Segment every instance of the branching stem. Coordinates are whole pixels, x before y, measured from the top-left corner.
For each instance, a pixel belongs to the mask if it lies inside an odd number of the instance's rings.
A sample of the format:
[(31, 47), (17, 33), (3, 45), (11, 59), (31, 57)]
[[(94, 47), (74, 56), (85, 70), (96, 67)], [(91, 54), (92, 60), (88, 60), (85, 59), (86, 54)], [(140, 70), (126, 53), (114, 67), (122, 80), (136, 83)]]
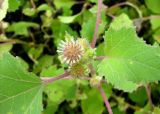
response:
[(46, 83), (50, 83), (55, 81), (58, 80), (68, 77), (69, 77), (69, 72), (65, 72), (65, 73), (56, 77), (41, 77), (41, 80), (45, 82)]
[(142, 15), (142, 13), (137, 6), (129, 2), (122, 2), (117, 4), (116, 4), (108, 8), (109, 11), (110, 9), (122, 6), (127, 5), (135, 9), (141, 19)]
[(94, 48), (96, 44), (98, 31), (99, 26), (101, 18), (101, 14), (102, 4), (102, 0), (98, 0), (98, 9), (96, 19), (96, 24), (94, 32), (93, 39), (91, 45), (92, 48)]
[(107, 109), (109, 114), (113, 114), (110, 104), (108, 100), (107, 96), (106, 96), (101, 84), (101, 82), (98, 87), (99, 91), (100, 91), (101, 95), (102, 96), (105, 103), (105, 105)]

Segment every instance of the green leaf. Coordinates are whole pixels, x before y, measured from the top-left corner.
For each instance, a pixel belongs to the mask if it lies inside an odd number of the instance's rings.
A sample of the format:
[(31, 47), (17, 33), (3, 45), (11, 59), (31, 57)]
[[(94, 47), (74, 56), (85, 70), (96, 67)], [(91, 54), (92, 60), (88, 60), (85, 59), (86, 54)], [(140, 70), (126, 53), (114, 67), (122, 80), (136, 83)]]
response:
[(104, 54), (104, 43), (100, 43), (102, 44), (99, 44), (96, 50), (96, 55), (99, 56), (103, 56)]
[(58, 104), (58, 103), (48, 100), (47, 102), (47, 106), (46, 107), (43, 111), (43, 114), (55, 114), (55, 113), (57, 110), (59, 105)]
[(114, 107), (112, 108), (113, 114), (127, 114), (123, 112), (118, 108), (118, 107)]
[(33, 8), (24, 8), (22, 12), (23, 12), (24, 15), (29, 16), (34, 16), (36, 14), (36, 10)]
[(141, 106), (144, 106), (147, 100), (147, 97), (145, 88), (139, 88), (138, 90), (131, 93), (129, 93), (129, 98), (134, 102)]
[(29, 32), (28, 34), (28, 28), (31, 27), (37, 28), (40, 26), (36, 23), (30, 22), (19, 21), (21, 22), (14, 23), (10, 25), (7, 29), (7, 32), (13, 32), (17, 35), (23, 35), (28, 36)]
[(39, 114), (41, 113), (42, 105), (42, 87), (41, 80), (35, 75), (31, 73), (26, 72), (23, 67), (18, 60), (9, 54), (4, 54), (2, 58), (0, 58), (0, 114)]
[[(87, 21), (88, 22), (83, 23), (81, 32), (81, 36), (88, 39), (90, 42), (92, 40), (95, 27), (96, 17), (94, 16)], [(104, 32), (104, 27), (105, 29), (106, 22), (102, 21), (99, 26), (98, 34), (100, 34)]]
[(99, 64), (99, 70), (98, 68), (99, 75), (103, 76), (104, 75), (106, 77), (107, 81), (111, 83), (117, 88), (126, 91), (130, 91), (130, 92), (134, 90), (138, 87), (138, 84), (142, 84), (148, 82), (152, 82), (160, 79), (160, 60), (159, 62), (160, 56), (160, 51), (159, 47), (152, 46), (145, 44), (145, 42), (141, 39), (137, 37), (135, 29), (132, 24), (132, 23), (126, 15), (122, 15), (118, 17), (117, 17), (113, 23), (111, 25), (109, 29), (105, 34), (104, 38), (105, 42), (105, 55), (108, 57)]
[(98, 91), (95, 89), (91, 89), (88, 93), (88, 94), (87, 98), (81, 101), (81, 105), (83, 113), (84, 114), (102, 114), (103, 110), (104, 110), (104, 106), (103, 103), (104, 103), (100, 94), (99, 91)]
[[(47, 108), (43, 111), (46, 112), (53, 112), (51, 113), (55, 112), (60, 104), (61, 103), (65, 100), (69, 101), (73, 99), (75, 99), (77, 90), (76, 81), (70, 80), (60, 80), (62, 81), (57, 81), (52, 84), (49, 85), (45, 87), (44, 93), (45, 92), (47, 94), (48, 98), (47, 103), (48, 101)], [(62, 69), (57, 69), (57, 67), (56, 66), (52, 66), (50, 67), (42, 70), (41, 75), (41, 76), (45, 77), (43, 76), (55, 77), (59, 75), (64, 73), (64, 70)]]
[(57, 76), (64, 73), (64, 69), (60, 68), (62, 69), (57, 69), (57, 67), (55, 66), (49, 66), (51, 67), (42, 69), (42, 71), (40, 75), (43, 76)]
[(159, 107), (155, 107), (153, 112), (151, 113), (154, 114), (160, 114), (160, 108)]
[[(51, 110), (53, 111), (51, 112), (55, 112), (60, 104), (61, 103), (65, 100), (69, 101), (73, 99), (75, 99), (76, 95), (77, 86), (76, 85), (75, 81), (71, 80), (63, 80), (61, 81), (57, 81), (52, 84), (48, 85), (45, 89), (46, 90), (44, 90), (48, 97), (48, 103), (49, 101), (48, 107), (47, 105), (48, 109), (45, 111), (50, 110), (52, 109), (50, 108), (55, 108)], [(50, 103), (51, 101), (52, 103), (51, 105)]]
[(74, 0), (54, 0), (54, 3), (57, 9), (62, 8), (72, 8), (70, 7), (74, 4)]
[(153, 36), (155, 40), (159, 43), (160, 43), (160, 22), (159, 18), (152, 18), (150, 21), (153, 33), (154, 33)]
[(8, 3), (9, 1), (9, 6), (8, 11), (10, 12), (14, 12), (18, 9), (20, 5), (20, 1), (18, 0), (9, 0)]
[[(10, 51), (12, 48), (12, 44), (6, 44), (8, 43), (4, 44), (6, 43), (2, 44), (4, 43), (0, 44), (0, 57), (5, 53)], [(0, 42), (2, 42), (8, 39), (6, 37), (4, 34), (1, 34), (0, 37)]]
[(54, 35), (54, 43), (57, 47), (61, 40), (64, 40), (64, 37), (66, 32), (71, 33), (69, 34), (75, 37), (77, 36), (77, 32), (73, 30), (72, 29), (69, 25), (62, 23), (58, 20), (53, 20), (52, 25), (51, 23), (51, 28)]
[(5, 18), (7, 12), (8, 6), (8, 0), (1, 0), (0, 3), (0, 21), (4, 18)]
[(159, 13), (160, 15), (160, 6), (159, 8), (160, 4), (160, 0), (145, 0), (145, 2), (147, 6), (151, 11), (155, 13)]
[(87, 0), (93, 3), (98, 3), (98, 0)]
[(47, 4), (43, 4), (41, 5), (36, 9), (40, 12), (41, 11), (48, 11), (48, 10), (52, 11), (53, 10), (52, 7), (51, 7)]
[[(133, 113), (136, 114), (152, 114), (151, 109), (152, 111), (152, 109), (149, 103), (147, 105), (139, 110), (137, 110)], [(158, 114), (157, 112), (156, 114)], [(154, 113), (153, 112), (153, 114), (154, 114)]]
[(43, 51), (44, 46), (41, 44), (36, 47), (30, 48), (29, 52), (28, 50), (28, 55), (32, 61), (33, 60), (36, 64), (38, 58), (39, 58)]
[(96, 17), (91, 17), (93, 18), (90, 18), (87, 22), (83, 23), (81, 32), (81, 36), (88, 39), (90, 42), (92, 40), (95, 26)]
[(74, 20), (81, 14), (76, 14), (78, 15), (70, 16), (60, 16), (58, 17), (60, 21), (60, 22), (68, 24), (74, 22)]
[(53, 60), (53, 56), (49, 55), (44, 55), (38, 59), (36, 64), (34, 64), (33, 69), (34, 73), (38, 73), (42, 71), (42, 69), (49, 67), (51, 64), (52, 66)]
[(19, 61), (22, 65), (24, 69), (28, 70), (29, 69), (29, 65), (26, 61), (19, 57), (17, 57)]

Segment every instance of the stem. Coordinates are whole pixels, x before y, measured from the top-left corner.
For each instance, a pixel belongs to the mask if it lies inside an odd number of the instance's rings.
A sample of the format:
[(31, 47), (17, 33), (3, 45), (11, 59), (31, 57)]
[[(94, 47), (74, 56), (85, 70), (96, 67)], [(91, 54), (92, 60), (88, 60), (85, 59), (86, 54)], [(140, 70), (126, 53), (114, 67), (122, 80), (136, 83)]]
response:
[(96, 72), (92, 64), (89, 64), (88, 67), (90, 71), (91, 75), (92, 76), (93, 76), (97, 73)]
[(152, 19), (160, 19), (160, 15), (154, 15), (152, 16), (143, 17), (139, 18), (135, 18), (133, 21), (141, 20), (142, 21), (146, 21)]
[(12, 44), (16, 44), (16, 42), (0, 42), (0, 45), (5, 45)]
[(56, 77), (41, 77), (41, 80), (47, 83), (50, 83), (55, 81), (58, 80), (65, 78), (69, 76), (69, 72), (65, 72), (65, 73)]
[(127, 5), (135, 9), (141, 19), (142, 15), (142, 13), (137, 6), (129, 2), (121, 2), (123, 3), (119, 3), (114, 5), (110, 7), (109, 7), (108, 11), (109, 10), (113, 8), (119, 7), (122, 6)]
[(96, 60), (102, 60), (108, 57), (104, 56), (99, 56), (94, 59)]
[[(124, 104), (126, 104), (128, 109), (129, 108), (130, 108), (134, 110), (140, 110), (141, 108), (141, 107), (134, 105), (129, 104), (128, 102), (124, 101)], [(116, 102), (120, 103), (122, 101), (118, 100), (120, 96), (117, 96), (113, 94), (112, 93), (112, 97), (115, 101), (116, 99)]]
[(34, 0), (30, 0), (30, 2), (33, 8), (36, 9), (36, 4), (35, 6)]
[(149, 105), (150, 103), (151, 107), (152, 109), (154, 107), (151, 96), (151, 88), (149, 84), (145, 86), (147, 95), (148, 97)]
[(100, 91), (101, 95), (102, 96), (105, 103), (105, 105), (107, 109), (109, 114), (113, 114), (110, 104), (108, 100), (107, 96), (106, 96), (101, 84), (101, 81), (98, 87), (99, 91)]
[(19, 40), (15, 39), (11, 39), (9, 40), (0, 40), (0, 44), (28, 44), (26, 42)]
[(94, 48), (97, 40), (98, 29), (99, 27), (101, 14), (102, 4), (102, 0), (98, 0), (98, 9), (96, 19), (96, 24), (94, 32), (93, 41), (92, 39), (91, 47)]
[(86, 80), (90, 81), (91, 79), (91, 77), (83, 76), (85, 77), (80, 77), (81, 80)]

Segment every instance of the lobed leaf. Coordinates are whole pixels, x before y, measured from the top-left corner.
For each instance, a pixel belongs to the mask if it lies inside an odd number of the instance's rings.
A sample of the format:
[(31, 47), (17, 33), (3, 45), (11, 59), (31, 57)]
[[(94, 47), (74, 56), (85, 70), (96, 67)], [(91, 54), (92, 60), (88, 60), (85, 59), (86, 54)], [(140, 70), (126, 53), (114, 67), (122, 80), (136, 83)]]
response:
[(121, 15), (112, 23), (109, 29), (105, 34), (104, 38), (105, 42), (105, 53), (108, 58), (104, 60), (100, 63), (98, 67), (99, 67), (98, 71), (100, 75), (104, 75), (106, 77), (107, 81), (111, 83), (117, 88), (122, 90), (131, 92), (137, 88), (139, 84), (142, 84), (148, 82), (153, 82), (159, 80), (160, 80), (160, 60), (159, 62), (160, 56), (160, 49), (157, 47), (148, 45), (141, 39), (137, 37), (135, 29), (132, 24), (128, 17), (125, 15)]

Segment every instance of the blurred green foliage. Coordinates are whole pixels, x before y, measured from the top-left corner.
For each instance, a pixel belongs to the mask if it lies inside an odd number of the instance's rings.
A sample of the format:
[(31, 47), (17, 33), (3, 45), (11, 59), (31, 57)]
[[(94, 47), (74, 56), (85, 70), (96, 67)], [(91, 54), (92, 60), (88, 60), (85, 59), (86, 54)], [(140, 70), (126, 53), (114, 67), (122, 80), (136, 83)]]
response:
[[(63, 40), (66, 32), (77, 38), (79, 37), (83, 37), (91, 41), (93, 37), (95, 25), (97, 8), (97, 0), (26, 0), (1, 0), (4, 2), (0, 2), (0, 57), (4, 52), (9, 52), (16, 56), (20, 56), (18, 60), (23, 65), (25, 70), (31, 71), (40, 76), (57, 76), (64, 73), (66, 66), (60, 63), (56, 50), (60, 41)], [(104, 55), (103, 49), (105, 49), (103, 37), (105, 32), (109, 27), (114, 17), (118, 17), (120, 14), (124, 13), (129, 16), (129, 17), (135, 25), (137, 29), (137, 33), (139, 37), (143, 37), (146, 42), (151, 45), (159, 45), (160, 41), (160, 0), (103, 0), (103, 6), (101, 14), (100, 26), (98, 32), (98, 36), (96, 48), (97, 48), (97, 55)], [(77, 79), (75, 80), (64, 80), (58, 81), (44, 88), (43, 97), (43, 108), (42, 114), (106, 114), (108, 113), (98, 90), (90, 87), (88, 82)], [(144, 87), (140, 87), (135, 91), (131, 93), (126, 93), (122, 91), (114, 89), (111, 84), (104, 84), (103, 86), (112, 107), (114, 114), (160, 114), (160, 107), (159, 109), (160, 100), (159, 96), (160, 92), (160, 85), (158, 82), (151, 85), (152, 92), (151, 92), (153, 103), (156, 106), (152, 109), (148, 102), (146, 91)], [(117, 28), (121, 26), (121, 22), (117, 27)], [(98, 63), (94, 63), (95, 68)], [(34, 114), (38, 113), (30, 113)]]

